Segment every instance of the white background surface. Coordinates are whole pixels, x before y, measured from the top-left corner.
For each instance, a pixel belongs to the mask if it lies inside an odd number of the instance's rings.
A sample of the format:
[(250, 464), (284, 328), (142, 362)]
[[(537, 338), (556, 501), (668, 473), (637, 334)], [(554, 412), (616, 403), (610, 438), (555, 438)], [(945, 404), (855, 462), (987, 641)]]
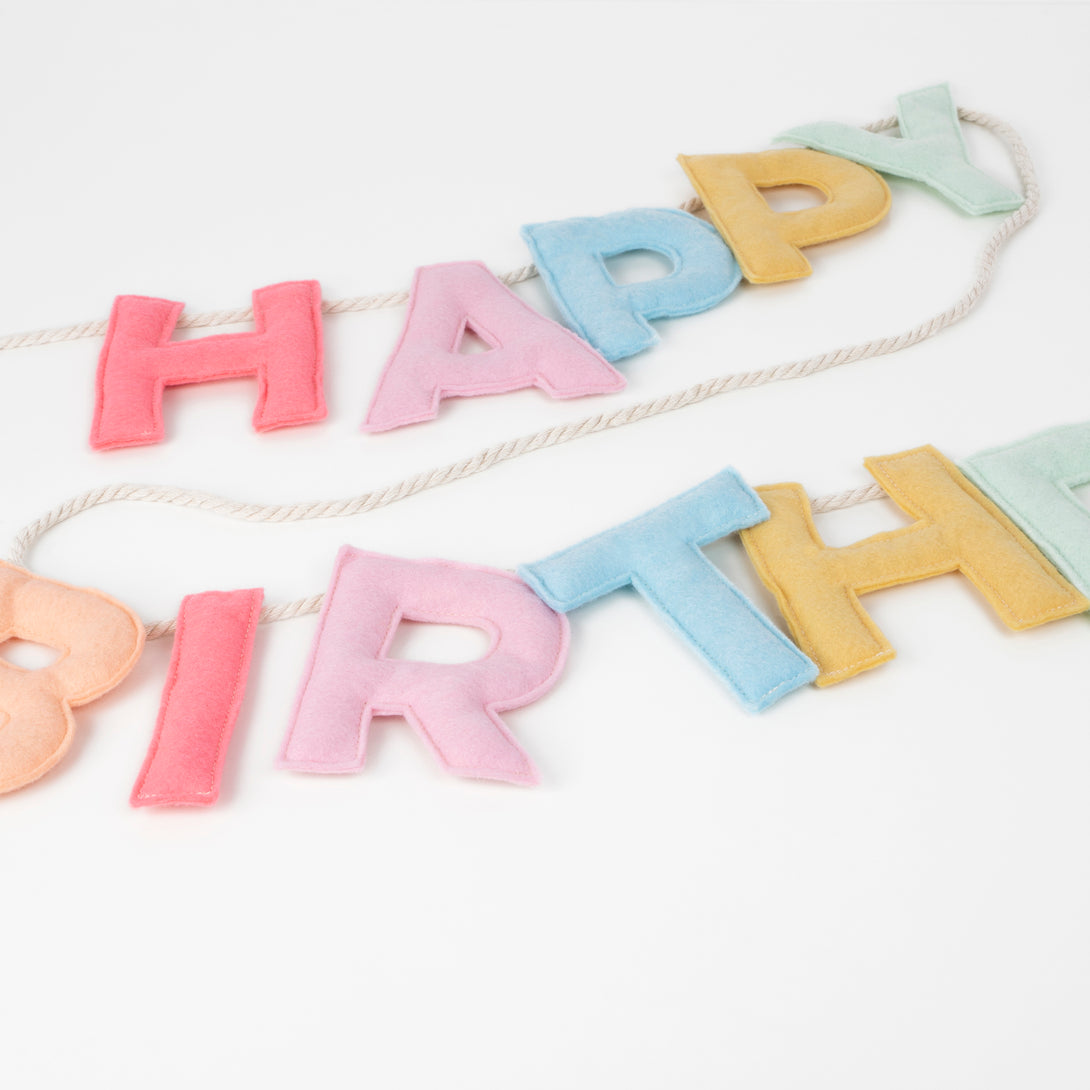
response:
[[(171, 641), (154, 643), (119, 691), (79, 712), (79, 735), (66, 761), (38, 785), (0, 800), (0, 1083), (6, 1087), (293, 1087), (835, 1090), (1085, 1088), (1090, 967), (1085, 616), (1017, 635), (1006, 631), (964, 579), (953, 575), (868, 597), (866, 605), (900, 652), (895, 662), (827, 691), (808, 689), (751, 718), (632, 593), (617, 593), (574, 614), (570, 666), (551, 696), (507, 718), (544, 777), (534, 790), (447, 777), (403, 722), (384, 719), (373, 732), (367, 769), (352, 777), (309, 777), (272, 768), (316, 618), (263, 628), (219, 806), (207, 811), (132, 811), (126, 802), (153, 728)], [(271, 601), (321, 590), (339, 544), (513, 568), (641, 511), (733, 463), (752, 484), (798, 479), (816, 495), (865, 482), (861, 458), (931, 442), (955, 459), (1087, 416), (1086, 7), (1033, 5), (410, 4), (219, 2), (5, 5), (0, 90), (4, 155), (0, 327), (5, 333), (105, 316), (115, 293), (162, 295), (201, 310), (246, 304), (253, 288), (285, 279), (320, 278), (326, 299), (405, 286), (416, 264), (477, 258), (502, 271), (525, 263), (521, 223), (681, 202), (691, 194), (676, 153), (760, 151), (783, 128), (818, 119), (864, 122), (892, 114), (896, 94), (949, 79), (959, 103), (1009, 118), (1025, 135), (1042, 176), (1043, 213), (1005, 252), (990, 296), (965, 324), (898, 356), (744, 393), (520, 461), (350, 522), (260, 528), (174, 510), (111, 506), (50, 534), (30, 558), (42, 574), (106, 590), (152, 619), (173, 613), (183, 593), (263, 584)], [(713, 312), (659, 325), (662, 346), (621, 364), (630, 388), (616, 398), (554, 403), (535, 391), (444, 404), (437, 422), (368, 438), (357, 431), (402, 311), (327, 319), (327, 423), (256, 436), (251, 382), (171, 390), (163, 445), (96, 455), (88, 447), (97, 340), (4, 354), (2, 539), (64, 497), (122, 479), (206, 489), (260, 502), (355, 494), (514, 436), (700, 381), (907, 328), (957, 297), (996, 218), (969, 220), (921, 187), (893, 179), (894, 210), (877, 229), (809, 252), (815, 275), (801, 282), (740, 290)], [(831, 545), (903, 522), (881, 502), (819, 521)], [(978, 130), (968, 134), (977, 162), (1012, 181), (1003, 148)], [(724, 544), (710, 554), (766, 608), (739, 550)], [(538, 281), (519, 294), (552, 314)], [(474, 637), (427, 645), (474, 654)]]

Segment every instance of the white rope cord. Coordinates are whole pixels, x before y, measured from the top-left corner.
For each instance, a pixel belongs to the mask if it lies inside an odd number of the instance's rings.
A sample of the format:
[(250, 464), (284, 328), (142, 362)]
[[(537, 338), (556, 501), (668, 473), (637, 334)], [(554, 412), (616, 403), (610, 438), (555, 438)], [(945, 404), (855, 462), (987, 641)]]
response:
[(811, 499), (811, 512), (816, 515), (846, 508), (886, 497), (885, 491), (876, 482), (872, 484), (825, 495)]
[[(0, 351), (67, 341), (106, 336), (108, 320), (98, 320), (80, 323), (66, 327), (11, 334), (0, 339)], [(390, 308), (405, 305), (409, 297), (408, 289), (322, 302), (322, 314), (334, 314)], [(248, 307), (200, 313), (182, 314), (176, 324), (176, 328), (201, 328), (250, 322), (254, 317), (252, 308)], [(538, 275), (535, 266), (531, 264), (501, 275), (499, 279), (509, 286), (515, 285)]]
[[(452, 481), (467, 478), (514, 458), (689, 406), (730, 391), (808, 376), (846, 363), (891, 354), (932, 337), (964, 318), (978, 303), (991, 280), (999, 250), (1008, 239), (1036, 216), (1039, 206), (1039, 190), (1033, 163), (1019, 134), (1010, 125), (985, 113), (961, 109), (958, 117), (996, 133), (1008, 144), (1026, 196), (1023, 205), (999, 224), (979, 255), (974, 283), (950, 307), (898, 335), (844, 347), (801, 360), (759, 370), (726, 375), (607, 414), (600, 414), (495, 445), (469, 458), (412, 476), (390, 486), (344, 499), (274, 505), (244, 504), (214, 495), (182, 489), (122, 483), (95, 489), (69, 499), (17, 533), (9, 560), (22, 567), (30, 548), (45, 532), (95, 506), (126, 500), (196, 508), (250, 522), (283, 522), (352, 516), (379, 508)], [(836, 510), (882, 497), (884, 493), (876, 484), (816, 498), (811, 505), (815, 513)], [(323, 595), (263, 607), (259, 622), (269, 623), (319, 611)], [(398, 305), (407, 299), (406, 291), (322, 304), (326, 314)], [(29, 345), (92, 336), (102, 323), (87, 323), (67, 329), (21, 335)], [(249, 312), (235, 310), (192, 316), (178, 325), (203, 326), (245, 321)], [(147, 638), (154, 639), (173, 633), (174, 619), (147, 624)], [(533, 265), (503, 276), (509, 284), (537, 275)], [(873, 132), (897, 126), (892, 116), (864, 127)], [(687, 210), (699, 210), (698, 199), (681, 206)], [(0, 343), (0, 350), (16, 346), (10, 337)]]
[[(445, 482), (434, 475), (423, 474), (386, 489), (343, 500), (294, 505), (264, 505), (244, 504), (211, 494), (188, 490), (131, 484), (117, 484), (89, 491), (67, 501), (21, 531), (16, 537), (9, 559), (12, 564), (24, 567), (27, 551), (45, 532), (91, 508), (118, 501), (157, 503), (198, 509), (250, 522), (286, 522), (324, 518), (346, 517), (370, 511)], [(877, 483), (815, 498), (811, 503), (813, 513), (819, 514), (841, 509), (885, 497), (885, 493)], [(263, 606), (258, 622), (264, 624), (319, 612), (324, 595), (317, 594), (287, 602)], [(172, 618), (147, 624), (145, 628), (147, 639), (152, 640), (174, 633), (176, 621)], [(485, 462), (473, 472), (479, 472), (503, 459)], [(450, 480), (470, 476), (471, 471), (445, 477)], [(434, 483), (417, 483), (429, 479)]]

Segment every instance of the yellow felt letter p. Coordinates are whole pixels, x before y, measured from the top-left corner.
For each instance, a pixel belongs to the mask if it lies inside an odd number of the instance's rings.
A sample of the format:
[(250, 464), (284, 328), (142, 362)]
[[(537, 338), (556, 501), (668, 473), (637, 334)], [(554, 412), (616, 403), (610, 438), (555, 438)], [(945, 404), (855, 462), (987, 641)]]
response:
[(31, 672), (0, 660), (0, 792), (12, 791), (39, 778), (59, 761), (71, 743), (75, 725), (71, 708), (89, 702), (117, 685), (137, 661), (144, 643), (144, 629), (138, 617), (126, 607), (96, 591), (76, 588), (37, 576), (0, 561), (0, 642), (14, 637), (38, 642), (59, 650), (61, 656), (49, 667)]
[(1084, 611), (1090, 602), (1067, 582), (1011, 520), (932, 446), (865, 461), (867, 468), (892, 500), (918, 521), (907, 527), (869, 537), (844, 548), (825, 547), (814, 525), (808, 496), (798, 484), (779, 484), (755, 489), (771, 513), (770, 519), (740, 532), (743, 543), (761, 578), (774, 594), (800, 649), (819, 665), (818, 686), (830, 685), (885, 662), (895, 654), (891, 646), (859, 603), (858, 594), (958, 570), (980, 590), (1007, 626), (1018, 630)]
[[(754, 283), (770, 283), (808, 276), (812, 269), (800, 248), (855, 234), (875, 225), (889, 210), (891, 198), (887, 183), (871, 168), (831, 155), (806, 149), (785, 149), (746, 154), (725, 154), (678, 157), (716, 228), (730, 247), (747, 281)], [(827, 201), (818, 207), (776, 213), (763, 198), (759, 190), (788, 185), (805, 185), (821, 190)]]

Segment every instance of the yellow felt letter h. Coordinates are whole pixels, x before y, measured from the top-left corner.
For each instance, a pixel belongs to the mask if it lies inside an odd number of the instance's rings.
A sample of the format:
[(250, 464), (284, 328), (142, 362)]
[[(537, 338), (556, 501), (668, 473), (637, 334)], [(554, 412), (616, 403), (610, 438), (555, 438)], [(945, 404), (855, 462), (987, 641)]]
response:
[(932, 446), (865, 460), (865, 465), (893, 501), (918, 520), (908, 527), (868, 537), (847, 547), (826, 547), (814, 526), (809, 499), (798, 484), (779, 484), (755, 489), (772, 514), (769, 520), (740, 532), (744, 545), (760, 576), (774, 594), (800, 648), (820, 667), (816, 685), (828, 686), (893, 658), (894, 650), (858, 601), (859, 594), (953, 571), (961, 571), (985, 596), (1002, 620), (1012, 629), (1022, 629), (1087, 610), (1090, 602), (1068, 583), (1009, 518)]

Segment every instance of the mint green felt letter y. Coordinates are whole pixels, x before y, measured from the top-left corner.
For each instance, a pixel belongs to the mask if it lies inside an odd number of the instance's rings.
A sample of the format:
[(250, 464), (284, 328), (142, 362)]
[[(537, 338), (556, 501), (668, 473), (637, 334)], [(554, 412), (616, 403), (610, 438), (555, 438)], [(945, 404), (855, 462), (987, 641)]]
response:
[(1006, 512), (1073, 583), (1085, 592), (1090, 591), (1090, 510), (1072, 493), (1074, 488), (1090, 482), (1090, 422), (1053, 429), (1008, 446), (979, 453), (961, 463), (960, 468)]
[(973, 215), (1016, 210), (1024, 201), (1024, 197), (1004, 186), (971, 164), (949, 85), (941, 84), (899, 96), (898, 116), (901, 139), (892, 138), (839, 123), (822, 122), (795, 127), (774, 139), (796, 143), (858, 162), (881, 172), (917, 180), (932, 188), (963, 210)]

